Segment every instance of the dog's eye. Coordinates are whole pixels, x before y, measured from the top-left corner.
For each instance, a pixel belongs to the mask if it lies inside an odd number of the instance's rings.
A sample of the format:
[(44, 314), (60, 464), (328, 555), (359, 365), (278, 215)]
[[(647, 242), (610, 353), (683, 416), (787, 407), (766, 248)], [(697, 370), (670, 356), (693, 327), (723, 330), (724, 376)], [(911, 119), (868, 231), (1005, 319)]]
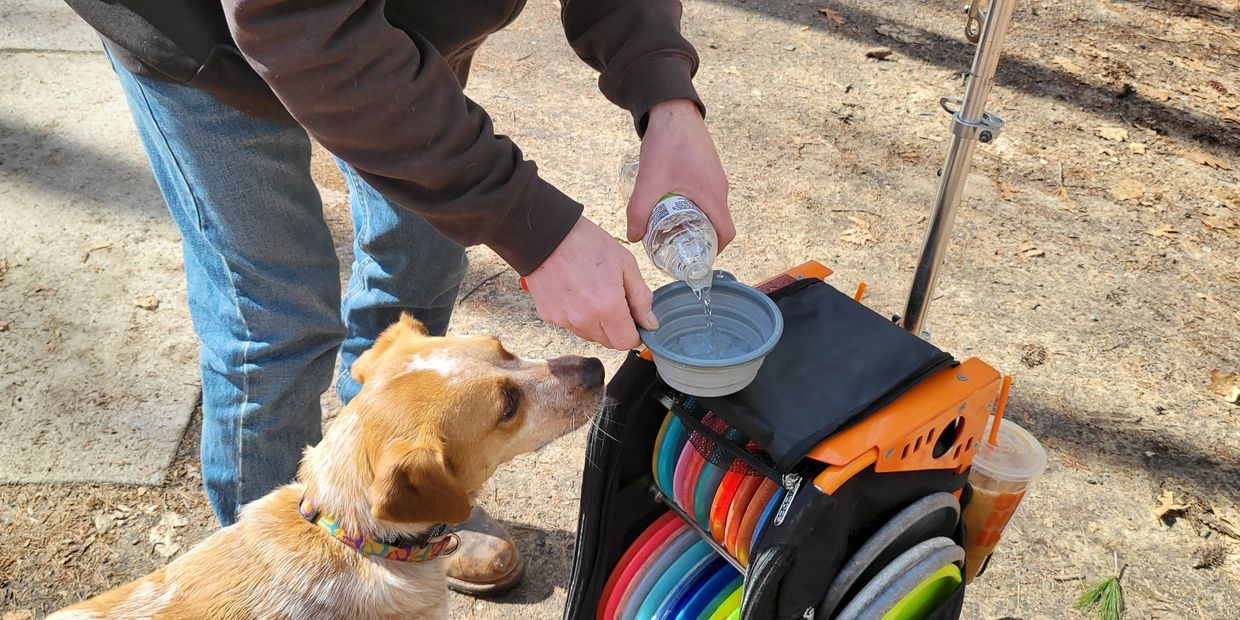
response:
[(512, 419), (518, 413), (520, 406), (520, 399), (521, 397), (520, 390), (515, 387), (509, 386), (504, 388), (503, 392), (504, 398), (504, 405), (501, 420), (507, 420)]

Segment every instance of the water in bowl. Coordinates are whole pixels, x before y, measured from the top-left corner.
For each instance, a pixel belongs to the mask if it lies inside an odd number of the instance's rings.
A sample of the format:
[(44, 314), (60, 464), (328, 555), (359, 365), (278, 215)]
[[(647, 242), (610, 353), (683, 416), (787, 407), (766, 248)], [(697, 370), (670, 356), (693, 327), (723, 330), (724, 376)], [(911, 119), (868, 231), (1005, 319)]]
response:
[(692, 359), (703, 360), (717, 360), (735, 357), (745, 354), (751, 351), (753, 347), (743, 339), (725, 330), (721, 330), (716, 327), (712, 330), (703, 326), (703, 328), (687, 332), (666, 343), (667, 348), (673, 352)]

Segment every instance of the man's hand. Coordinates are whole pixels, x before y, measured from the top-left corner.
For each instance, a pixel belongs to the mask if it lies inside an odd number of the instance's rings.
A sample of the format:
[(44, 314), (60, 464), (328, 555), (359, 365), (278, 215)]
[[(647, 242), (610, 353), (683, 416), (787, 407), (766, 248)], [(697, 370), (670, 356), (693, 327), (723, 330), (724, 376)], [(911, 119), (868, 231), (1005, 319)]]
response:
[(640, 241), (645, 235), (651, 212), (661, 197), (669, 193), (676, 193), (691, 199), (707, 215), (718, 235), (720, 251), (735, 237), (735, 228), (727, 205), (728, 183), (715, 146), (697, 106), (689, 100), (679, 99), (659, 103), (650, 110), (647, 127), (641, 146), (639, 172), (627, 208), (628, 230), (627, 235), (630, 242)]
[(540, 318), (566, 328), (575, 334), (613, 349), (624, 350), (636, 347), (640, 342), (635, 323), (647, 329), (657, 329), (657, 321), (651, 308), (652, 292), (644, 282), (633, 254), (597, 225), (582, 216), (552, 254), (533, 272), (526, 276), (526, 283), (535, 302)]

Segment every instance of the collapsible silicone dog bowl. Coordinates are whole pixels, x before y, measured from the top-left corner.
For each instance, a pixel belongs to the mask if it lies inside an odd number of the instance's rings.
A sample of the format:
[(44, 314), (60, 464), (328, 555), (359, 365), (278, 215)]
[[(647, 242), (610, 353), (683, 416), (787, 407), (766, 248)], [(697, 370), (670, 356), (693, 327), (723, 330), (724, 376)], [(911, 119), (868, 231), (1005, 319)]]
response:
[(659, 288), (654, 294), (652, 306), (659, 323), (657, 331), (640, 330), (642, 341), (651, 352), (660, 377), (671, 387), (687, 394), (706, 397), (723, 396), (740, 391), (754, 379), (765, 357), (779, 340), (783, 327), (783, 318), (774, 302), (754, 288), (732, 281), (716, 278), (712, 284), (710, 298), (713, 321), (721, 333), (745, 343), (746, 353), (720, 359), (701, 359), (688, 356), (674, 349), (675, 344), (685, 335), (706, 330), (706, 317), (700, 300), (684, 282), (675, 282)]

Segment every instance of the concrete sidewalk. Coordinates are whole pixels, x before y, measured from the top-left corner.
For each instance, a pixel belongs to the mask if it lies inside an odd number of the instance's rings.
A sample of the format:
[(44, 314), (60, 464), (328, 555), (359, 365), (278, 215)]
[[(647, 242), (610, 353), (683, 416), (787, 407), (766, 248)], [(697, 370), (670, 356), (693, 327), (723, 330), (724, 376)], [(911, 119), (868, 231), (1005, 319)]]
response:
[(198, 388), (196, 347), (187, 315), (177, 233), (163, 207), (118, 86), (94, 33), (61, 2), (6, 0), (0, 2), (0, 93), (0, 242), (0, 438), (0, 482), (111, 482), (160, 483), (195, 404)]

